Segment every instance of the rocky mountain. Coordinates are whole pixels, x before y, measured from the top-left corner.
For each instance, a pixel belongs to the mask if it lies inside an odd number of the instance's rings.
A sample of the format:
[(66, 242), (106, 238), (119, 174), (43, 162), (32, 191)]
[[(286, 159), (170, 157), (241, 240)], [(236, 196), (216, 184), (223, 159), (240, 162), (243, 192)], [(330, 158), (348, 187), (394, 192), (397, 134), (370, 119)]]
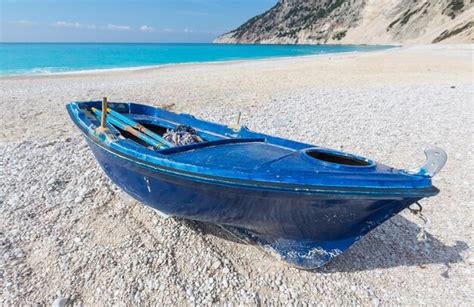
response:
[(460, 42), (474, 43), (474, 0), (280, 0), (268, 11), (251, 19), (236, 29), (217, 38), (215, 42), (220, 43), (249, 43), (328, 44), (413, 44), (417, 43)]

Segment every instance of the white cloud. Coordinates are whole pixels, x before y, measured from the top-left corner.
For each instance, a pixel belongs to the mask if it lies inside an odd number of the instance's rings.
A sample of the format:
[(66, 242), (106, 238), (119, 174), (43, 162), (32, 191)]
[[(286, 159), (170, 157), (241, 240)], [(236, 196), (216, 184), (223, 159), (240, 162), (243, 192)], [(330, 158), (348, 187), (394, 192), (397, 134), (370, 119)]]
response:
[(210, 31), (202, 30), (200, 30), (192, 29), (188, 28), (184, 28), (182, 31), (182, 32), (192, 34), (190, 33), (201, 34), (218, 34), (223, 32)]
[(132, 28), (130, 26), (126, 25), (120, 25), (108, 24), (106, 27), (106, 29), (110, 30), (123, 31), (130, 31)]
[(83, 24), (76, 22), (72, 22), (58, 21), (52, 24), (52, 25), (56, 27), (70, 28), (83, 29), (95, 29), (96, 27), (95, 25), (91, 24)]
[(143, 32), (151, 32), (155, 31), (155, 28), (145, 25), (142, 26), (138, 29)]
[(37, 24), (38, 23), (27, 20), (22, 20), (24, 19), (16, 21), (13, 23), (19, 26), (25, 26), (25, 27), (29, 26), (33, 26)]

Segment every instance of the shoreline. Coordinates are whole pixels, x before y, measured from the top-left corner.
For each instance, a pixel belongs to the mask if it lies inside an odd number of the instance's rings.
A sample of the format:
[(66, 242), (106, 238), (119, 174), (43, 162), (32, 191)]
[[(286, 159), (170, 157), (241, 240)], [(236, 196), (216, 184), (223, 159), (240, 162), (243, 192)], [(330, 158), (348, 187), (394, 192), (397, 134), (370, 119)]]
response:
[(155, 71), (164, 69), (201, 67), (210, 66), (231, 65), (251, 63), (268, 63), (296, 60), (313, 59), (328, 57), (336, 59), (341, 59), (358, 55), (364, 56), (364, 55), (390, 54), (394, 52), (418, 51), (422, 50), (434, 51), (438, 50), (445, 51), (450, 49), (459, 50), (474, 50), (474, 44), (433, 44), (429, 45), (406, 45), (392, 46), (385, 49), (366, 51), (355, 51), (317, 54), (294, 56), (283, 56), (249, 59), (225, 60), (202, 62), (174, 63), (127, 67), (122, 67), (99, 69), (91, 69), (70, 71), (33, 74), (0, 75), (0, 80), (19, 80), (64, 77), (91, 76), (109, 75), (115, 73), (129, 73)]
[(403, 48), (401, 45), (392, 45), (388, 46), (380, 45), (369, 45), (372, 46), (381, 46), (380, 50), (358, 51), (328, 52), (326, 53), (302, 55), (265, 57), (257, 58), (240, 59), (232, 60), (221, 60), (197, 62), (173, 63), (150, 65), (123, 67), (88, 69), (78, 70), (62, 71), (42, 73), (22, 74), (12, 74), (0, 75), (0, 79), (8, 79), (41, 77), (45, 77), (85, 75), (89, 75), (104, 74), (116, 72), (131, 72), (147, 70), (162, 69), (162, 68), (199, 65), (205, 65), (236, 64), (245, 62), (268, 61), (273, 61), (303, 58), (315, 58), (327, 56), (338, 56), (359, 54), (374, 53)]

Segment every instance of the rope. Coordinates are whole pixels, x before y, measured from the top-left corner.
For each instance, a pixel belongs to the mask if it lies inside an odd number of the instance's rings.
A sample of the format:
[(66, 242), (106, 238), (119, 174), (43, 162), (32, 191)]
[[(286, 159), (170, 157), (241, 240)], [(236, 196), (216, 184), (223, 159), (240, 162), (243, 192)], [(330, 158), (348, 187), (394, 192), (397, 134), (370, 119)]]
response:
[(194, 128), (184, 125), (180, 125), (173, 129), (168, 129), (166, 133), (163, 136), (164, 139), (169, 142), (178, 146), (188, 145), (204, 141), (199, 136)]
[[(420, 226), (420, 230), (417, 236), (417, 240), (420, 241), (426, 241), (427, 239), (427, 231), (430, 222), (428, 218), (422, 213), (423, 209), (422, 205), (418, 202), (415, 202), (415, 204), (410, 205), (408, 208), (410, 212), (421, 220), (422, 222)], [(412, 208), (413, 205), (417, 205), (417, 208)]]

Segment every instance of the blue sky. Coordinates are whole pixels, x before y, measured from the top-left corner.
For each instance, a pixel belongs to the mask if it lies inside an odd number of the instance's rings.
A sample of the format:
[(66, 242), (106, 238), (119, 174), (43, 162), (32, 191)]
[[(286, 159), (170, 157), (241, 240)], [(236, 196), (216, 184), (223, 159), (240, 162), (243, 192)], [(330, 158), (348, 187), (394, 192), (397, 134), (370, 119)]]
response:
[(235, 28), (250, 18), (267, 10), (275, 4), (278, 0), (94, 0), (0, 0), (0, 41), (9, 42), (209, 42), (220, 34), (227, 32)]

